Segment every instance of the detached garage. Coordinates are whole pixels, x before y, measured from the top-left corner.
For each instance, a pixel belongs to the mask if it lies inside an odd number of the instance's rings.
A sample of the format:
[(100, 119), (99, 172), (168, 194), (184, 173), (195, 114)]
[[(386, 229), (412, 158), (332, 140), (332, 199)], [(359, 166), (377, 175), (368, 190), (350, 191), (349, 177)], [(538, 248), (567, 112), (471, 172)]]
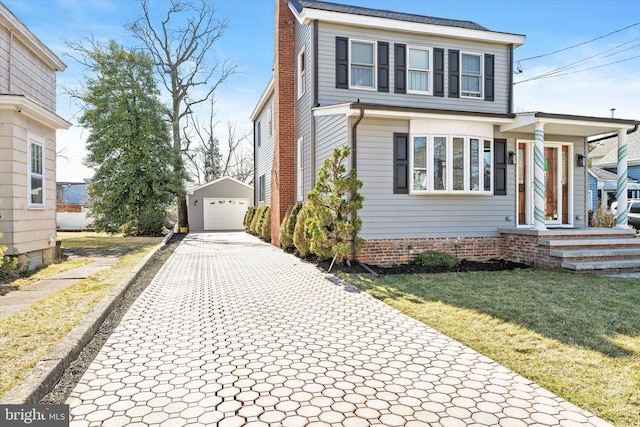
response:
[(209, 231), (242, 230), (244, 216), (247, 208), (253, 204), (254, 192), (253, 187), (230, 177), (223, 177), (190, 190), (187, 195), (189, 227), (190, 231)]

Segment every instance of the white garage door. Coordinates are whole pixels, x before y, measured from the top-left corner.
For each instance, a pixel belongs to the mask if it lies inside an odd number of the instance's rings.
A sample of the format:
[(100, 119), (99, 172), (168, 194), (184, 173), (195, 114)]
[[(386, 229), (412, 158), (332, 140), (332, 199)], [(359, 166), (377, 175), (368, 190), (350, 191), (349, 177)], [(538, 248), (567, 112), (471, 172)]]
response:
[(243, 198), (206, 198), (203, 200), (204, 204), (204, 231), (225, 230), (239, 230), (243, 229), (243, 221), (245, 213), (249, 205), (249, 199)]

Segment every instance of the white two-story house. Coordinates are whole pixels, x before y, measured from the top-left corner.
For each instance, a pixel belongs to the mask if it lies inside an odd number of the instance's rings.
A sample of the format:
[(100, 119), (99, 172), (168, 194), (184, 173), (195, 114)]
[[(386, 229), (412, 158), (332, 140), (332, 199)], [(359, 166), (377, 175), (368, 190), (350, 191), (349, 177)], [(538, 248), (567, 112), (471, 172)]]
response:
[(0, 231), (3, 235), (0, 244), (7, 247), (6, 255), (20, 255), (32, 268), (51, 263), (55, 255), (56, 221), (56, 129), (68, 129), (70, 124), (56, 114), (56, 73), (65, 69), (66, 65), (29, 30), (29, 29), (0, 2)]
[(278, 245), (279, 224), (288, 206), (305, 199), (307, 192), (313, 188), (317, 172), (334, 147), (348, 145), (352, 153), (349, 163), (363, 182), (362, 236), (367, 242), (357, 258), (380, 265), (407, 262), (421, 252), (429, 249), (449, 252), (463, 258), (477, 259), (506, 258), (540, 264), (548, 263), (546, 256), (538, 253), (541, 240), (587, 230), (587, 137), (615, 131), (623, 138), (636, 129), (639, 121), (536, 112), (516, 114), (513, 110), (513, 52), (524, 43), (525, 36), (490, 30), (474, 22), (444, 19), (309, 0), (276, 0), (274, 75), (252, 113), (255, 139), (256, 203), (272, 206), (272, 241)]

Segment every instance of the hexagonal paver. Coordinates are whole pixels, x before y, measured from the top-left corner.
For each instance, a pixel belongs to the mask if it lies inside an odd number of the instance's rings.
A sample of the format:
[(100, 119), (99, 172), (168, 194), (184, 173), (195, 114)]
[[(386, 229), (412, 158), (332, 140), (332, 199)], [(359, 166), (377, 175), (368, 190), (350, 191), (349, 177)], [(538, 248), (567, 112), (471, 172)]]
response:
[(402, 314), (344, 282), (245, 233), (200, 233), (187, 236), (126, 314), (69, 397), (71, 425), (192, 426), (342, 426), (346, 427), (439, 425), (445, 427), (474, 424), (516, 427), (531, 425), (604, 427), (603, 421), (565, 401), (472, 350)]

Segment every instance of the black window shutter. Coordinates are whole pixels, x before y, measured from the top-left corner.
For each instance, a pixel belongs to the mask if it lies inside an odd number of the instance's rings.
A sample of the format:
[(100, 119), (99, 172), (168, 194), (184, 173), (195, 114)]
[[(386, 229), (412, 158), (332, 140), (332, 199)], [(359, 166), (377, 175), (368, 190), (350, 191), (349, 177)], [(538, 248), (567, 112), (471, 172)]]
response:
[(394, 44), (395, 68), (395, 93), (406, 93), (406, 44)]
[(460, 94), (460, 90), (459, 89), (460, 85), (459, 56), (459, 50), (449, 50), (449, 97), (455, 98), (459, 98)]
[(494, 139), (494, 195), (507, 195), (507, 139)]
[(378, 92), (389, 92), (389, 42), (378, 42)]
[(434, 48), (433, 53), (434, 51), (434, 96), (440, 97), (444, 97), (444, 49), (440, 48)]
[(409, 189), (408, 185), (409, 181), (408, 137), (408, 134), (404, 133), (394, 133), (394, 194), (409, 194)]
[(349, 66), (348, 49), (348, 38), (342, 37), (336, 37), (336, 88), (344, 89), (348, 89), (349, 86), (348, 81), (348, 70)]
[(495, 60), (495, 56), (491, 54), (486, 54), (484, 58), (485, 77), (484, 78), (485, 101), (494, 101), (494, 88)]

